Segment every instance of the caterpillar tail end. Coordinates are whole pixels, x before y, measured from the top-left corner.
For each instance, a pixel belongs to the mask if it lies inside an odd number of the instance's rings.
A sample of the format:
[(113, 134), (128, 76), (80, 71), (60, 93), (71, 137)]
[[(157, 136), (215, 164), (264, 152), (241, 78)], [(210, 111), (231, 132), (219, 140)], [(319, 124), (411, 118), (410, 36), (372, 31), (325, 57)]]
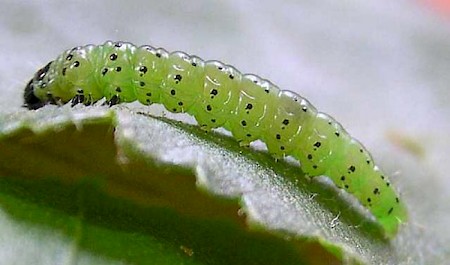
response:
[(401, 227), (407, 223), (408, 219), (407, 209), (406, 209), (405, 205), (401, 204), (401, 206), (396, 209), (396, 213), (395, 214), (380, 218), (379, 221), (385, 230), (385, 236), (389, 239), (393, 239), (398, 233)]
[(31, 110), (37, 109), (43, 107), (46, 103), (40, 99), (34, 94), (35, 82), (36, 81), (41, 81), (48, 71), (52, 62), (49, 62), (49, 63), (38, 71), (36, 73), (33, 78), (29, 81), (25, 88), (24, 93), (24, 104), (23, 106)]

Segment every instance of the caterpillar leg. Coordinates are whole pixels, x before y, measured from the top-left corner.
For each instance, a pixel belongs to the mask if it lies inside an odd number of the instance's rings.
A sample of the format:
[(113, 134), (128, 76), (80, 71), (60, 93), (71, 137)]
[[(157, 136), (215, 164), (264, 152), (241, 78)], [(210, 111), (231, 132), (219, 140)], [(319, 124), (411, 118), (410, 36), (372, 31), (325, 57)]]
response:
[(118, 104), (122, 101), (120, 101), (120, 97), (117, 95), (112, 96), (108, 101), (107, 99), (103, 105), (108, 105), (110, 107)]
[(198, 127), (201, 127), (199, 128), (205, 132), (210, 132), (213, 128), (210, 126), (206, 124), (202, 124)]
[(242, 147), (248, 147), (246, 148), (250, 147), (250, 144), (251, 142), (244, 140), (238, 140), (239, 146)]
[(77, 94), (76, 96), (72, 98), (71, 103), (71, 107), (73, 107), (78, 104), (83, 103), (84, 103), (85, 99), (85, 96), (82, 94)]

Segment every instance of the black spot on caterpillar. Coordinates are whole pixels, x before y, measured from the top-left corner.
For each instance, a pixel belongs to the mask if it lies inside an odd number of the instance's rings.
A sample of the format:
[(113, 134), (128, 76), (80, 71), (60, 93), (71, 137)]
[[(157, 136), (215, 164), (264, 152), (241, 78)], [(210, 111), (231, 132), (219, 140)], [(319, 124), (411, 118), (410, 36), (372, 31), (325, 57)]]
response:
[(269, 81), (253, 75), (241, 73), (233, 67), (217, 61), (206, 61), (182, 52), (174, 52), (170, 53), (163, 49), (146, 46), (137, 47), (130, 43), (109, 41), (102, 45), (90, 45), (74, 48), (64, 52), (54, 60), (38, 71), (26, 87), (24, 96), (26, 108), (36, 109), (48, 104), (62, 104), (70, 101), (74, 104), (91, 104), (103, 98), (111, 105), (125, 102), (138, 101), (146, 105), (157, 103), (163, 104), (170, 112), (185, 112), (194, 116), (202, 128), (206, 130), (219, 127), (229, 130), (241, 145), (249, 145), (253, 140), (261, 139), (267, 145), (269, 153), (278, 158), (286, 156), (291, 156), (300, 161), (302, 169), (309, 176), (327, 175), (339, 187), (354, 195), (377, 219), (389, 237), (395, 236), (400, 224), (407, 220), (407, 212), (387, 178), (374, 163), (371, 156), (362, 145), (348, 134), (340, 124), (327, 114), (319, 112), (306, 99), (291, 91), (281, 90)]

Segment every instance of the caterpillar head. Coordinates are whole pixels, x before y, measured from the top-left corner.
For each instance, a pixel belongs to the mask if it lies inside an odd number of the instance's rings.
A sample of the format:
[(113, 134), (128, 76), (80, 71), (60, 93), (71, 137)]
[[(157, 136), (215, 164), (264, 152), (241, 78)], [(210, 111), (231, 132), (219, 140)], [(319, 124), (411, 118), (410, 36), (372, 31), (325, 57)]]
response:
[(45, 66), (36, 72), (36, 73), (32, 79), (30, 80), (25, 88), (24, 95), (24, 103), (25, 101), (24, 107), (26, 107), (29, 109), (37, 109), (45, 105), (45, 102), (38, 98), (34, 93), (35, 86), (38, 82), (43, 80), (49, 69), (52, 62), (52, 61)]

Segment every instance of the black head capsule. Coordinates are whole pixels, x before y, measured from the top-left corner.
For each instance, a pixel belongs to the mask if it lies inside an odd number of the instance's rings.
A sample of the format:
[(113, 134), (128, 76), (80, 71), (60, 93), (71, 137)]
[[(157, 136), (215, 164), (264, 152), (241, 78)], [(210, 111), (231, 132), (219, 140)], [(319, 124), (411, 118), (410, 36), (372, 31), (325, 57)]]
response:
[(31, 110), (32, 109), (37, 109), (44, 106), (46, 102), (42, 101), (34, 95), (34, 82), (43, 80), (49, 69), (51, 64), (54, 61), (51, 61), (45, 66), (36, 72), (36, 73), (32, 79), (30, 80), (25, 88), (24, 93), (24, 103), (25, 101), (24, 107), (26, 107)]

